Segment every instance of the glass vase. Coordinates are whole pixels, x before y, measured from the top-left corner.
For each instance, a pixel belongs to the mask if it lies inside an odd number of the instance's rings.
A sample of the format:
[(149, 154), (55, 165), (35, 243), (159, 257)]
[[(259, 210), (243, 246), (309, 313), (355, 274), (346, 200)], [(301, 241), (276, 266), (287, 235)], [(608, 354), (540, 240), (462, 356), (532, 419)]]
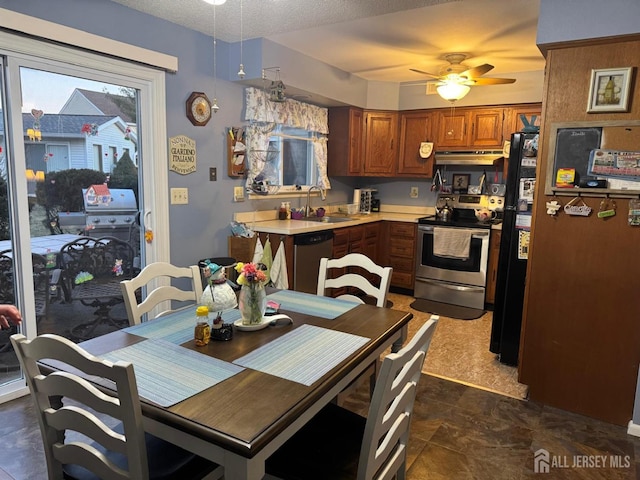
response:
[(253, 325), (262, 323), (263, 318), (266, 310), (266, 292), (263, 284), (253, 283), (248, 285), (242, 285), (239, 297), (239, 302), (238, 307), (241, 314), (243, 325)]

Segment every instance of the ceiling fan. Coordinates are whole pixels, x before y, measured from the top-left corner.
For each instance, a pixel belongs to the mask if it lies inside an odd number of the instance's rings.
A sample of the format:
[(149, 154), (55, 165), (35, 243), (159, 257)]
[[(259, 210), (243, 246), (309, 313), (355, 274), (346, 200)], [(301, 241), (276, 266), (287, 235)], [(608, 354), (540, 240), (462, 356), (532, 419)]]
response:
[(434, 74), (413, 68), (409, 70), (425, 75), (437, 80), (436, 85), (437, 92), (443, 98), (452, 102), (463, 98), (469, 91), (471, 86), (506, 84), (514, 83), (516, 79), (504, 78), (480, 78), (495, 67), (487, 63), (471, 68), (461, 63), (469, 56), (462, 53), (452, 53), (444, 56), (445, 60), (449, 62), (449, 64), (441, 68), (438, 74)]

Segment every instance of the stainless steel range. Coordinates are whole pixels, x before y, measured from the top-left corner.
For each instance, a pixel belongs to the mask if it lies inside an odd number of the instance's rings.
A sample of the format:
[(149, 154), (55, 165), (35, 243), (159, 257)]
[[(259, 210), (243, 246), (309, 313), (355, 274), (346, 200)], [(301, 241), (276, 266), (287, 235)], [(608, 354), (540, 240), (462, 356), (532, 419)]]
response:
[(491, 204), (487, 195), (477, 195), (449, 194), (438, 199), (436, 207), (438, 211), (446, 204), (453, 209), (453, 213), (444, 220), (435, 216), (426, 217), (419, 219), (415, 286), (414, 297), (473, 308), (483, 309), (484, 305), (491, 226), (497, 219), (492, 222), (479, 222), (476, 217), (476, 210), (485, 207), (493, 211), (500, 209), (495, 206), (499, 203), (494, 197)]

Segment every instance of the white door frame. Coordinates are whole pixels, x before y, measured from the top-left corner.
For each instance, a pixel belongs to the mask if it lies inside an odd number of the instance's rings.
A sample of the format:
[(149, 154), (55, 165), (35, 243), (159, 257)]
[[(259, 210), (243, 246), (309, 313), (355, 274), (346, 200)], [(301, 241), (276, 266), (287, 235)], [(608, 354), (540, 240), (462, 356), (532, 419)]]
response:
[[(142, 199), (143, 211), (140, 217), (144, 228), (153, 230), (153, 241), (145, 245), (144, 264), (170, 260), (169, 230), (168, 175), (166, 166), (167, 152), (165, 71), (81, 50), (0, 31), (0, 55), (6, 56), (6, 105), (15, 107), (8, 111), (9, 125), (22, 125), (21, 109), (14, 106), (21, 105), (19, 70), (21, 66), (126, 86), (138, 90), (138, 95), (140, 133), (139, 156), (142, 175)], [(28, 219), (26, 168), (23, 133), (21, 128), (6, 130), (8, 150), (12, 157), (7, 159), (13, 166), (10, 173), (12, 185), (10, 213), (13, 219)], [(29, 222), (18, 222), (14, 231), (14, 246), (20, 260), (14, 265), (19, 278), (26, 278), (24, 272), (32, 272), (29, 240)], [(24, 323), (21, 331), (30, 338), (36, 335), (33, 285), (28, 281), (16, 300), (23, 313)], [(23, 380), (0, 386), (0, 402), (23, 395), (26, 390)], [(122, 57), (126, 58), (126, 45), (124, 44)]]

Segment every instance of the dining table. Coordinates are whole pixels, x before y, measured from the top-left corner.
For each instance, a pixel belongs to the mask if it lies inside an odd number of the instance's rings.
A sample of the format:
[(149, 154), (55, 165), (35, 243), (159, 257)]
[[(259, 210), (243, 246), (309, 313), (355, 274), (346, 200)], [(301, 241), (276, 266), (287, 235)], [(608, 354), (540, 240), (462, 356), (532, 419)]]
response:
[(187, 306), (155, 319), (82, 342), (78, 344), (92, 354), (111, 361), (125, 360), (133, 362), (141, 403), (145, 430), (223, 466), (226, 480), (259, 480), (265, 475), (265, 460), (385, 352), (399, 350), (406, 339), (407, 325), (412, 317), (411, 313), (288, 290), (277, 290), (268, 294), (267, 299), (280, 304), (278, 320), (254, 326), (243, 326), (238, 309), (222, 313), (223, 322), (234, 331), (229, 341), (210, 341), (206, 346), (196, 346), (194, 340), (195, 306)]

